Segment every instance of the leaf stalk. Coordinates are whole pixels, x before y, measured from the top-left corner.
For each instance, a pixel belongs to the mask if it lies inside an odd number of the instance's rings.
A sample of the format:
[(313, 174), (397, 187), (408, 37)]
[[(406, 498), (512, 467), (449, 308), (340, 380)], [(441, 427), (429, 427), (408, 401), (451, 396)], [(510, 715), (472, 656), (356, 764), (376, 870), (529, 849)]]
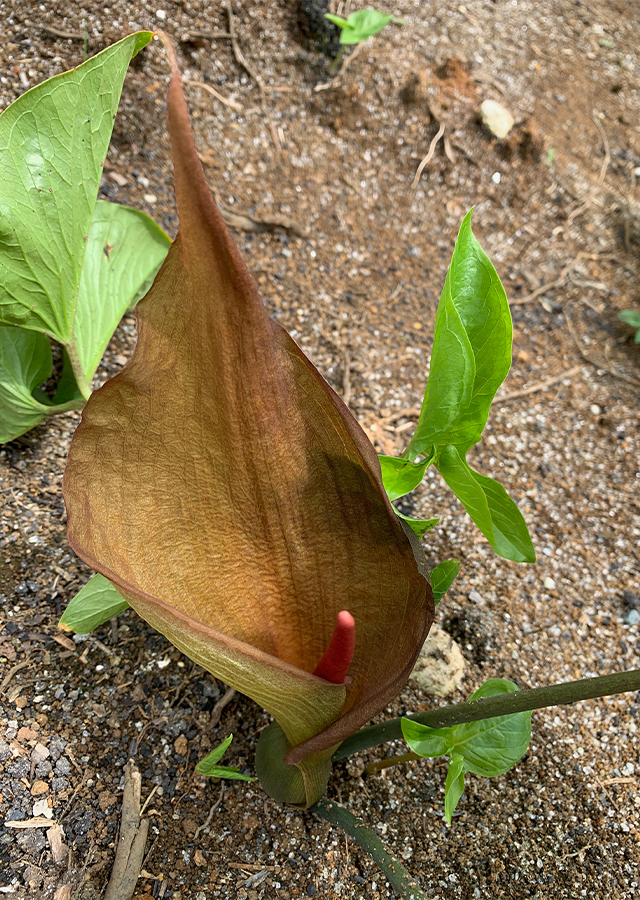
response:
[[(510, 714), (589, 700), (640, 689), (640, 669), (577, 680), (453, 705), (416, 714), (410, 714), (405, 717), (433, 728), (442, 728)], [(400, 717), (382, 723), (366, 727), (347, 738), (333, 755), (333, 762), (374, 746), (403, 738)]]

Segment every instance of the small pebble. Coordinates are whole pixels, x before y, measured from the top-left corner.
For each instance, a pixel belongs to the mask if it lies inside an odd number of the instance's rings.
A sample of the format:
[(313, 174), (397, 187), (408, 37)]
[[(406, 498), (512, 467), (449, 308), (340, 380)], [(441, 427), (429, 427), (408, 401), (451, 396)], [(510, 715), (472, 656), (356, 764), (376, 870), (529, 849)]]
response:
[(495, 184), (499, 184), (501, 181), (501, 173), (499, 172), (495, 172), (492, 176), (491, 181)]
[(157, 196), (153, 194), (149, 194), (145, 193), (143, 196), (144, 201), (150, 205), (155, 205), (157, 202)]
[(623, 777), (627, 777), (632, 776), (635, 772), (635, 767), (633, 763), (629, 762), (622, 767), (621, 773)]
[(624, 614), (623, 619), (624, 623), (634, 626), (640, 622), (640, 612), (636, 609), (631, 609)]
[(137, 179), (138, 182), (143, 188), (148, 189), (150, 185), (150, 183), (149, 179), (143, 176), (139, 176)]
[(39, 741), (34, 748), (31, 753), (31, 761), (37, 765), (42, 762), (48, 758), (50, 754), (48, 748), (41, 743)]
[(505, 138), (514, 126), (514, 119), (510, 112), (497, 102), (492, 100), (486, 100), (481, 104), (480, 111), (480, 115), (483, 123), (491, 133), (500, 139)]
[(53, 811), (49, 805), (47, 799), (43, 797), (43, 799), (36, 801), (33, 805), (33, 816), (36, 817), (43, 816), (49, 819), (53, 819)]
[(188, 743), (187, 739), (184, 735), (180, 735), (174, 742), (174, 749), (177, 754), (185, 757), (188, 749)]
[(549, 577), (546, 577), (543, 582), (545, 588), (549, 590), (553, 590), (557, 587), (556, 586), (555, 580)]
[(166, 11), (161, 9), (160, 9), (156, 11), (156, 17), (160, 20), (164, 21), (166, 19), (167, 15)]
[(45, 782), (41, 780), (37, 780), (31, 787), (31, 792), (30, 790), (32, 796), (39, 796), (43, 794), (48, 793), (49, 789), (49, 785)]
[(599, 416), (602, 412), (602, 408), (598, 405), (593, 403), (590, 407), (590, 412), (595, 416)]

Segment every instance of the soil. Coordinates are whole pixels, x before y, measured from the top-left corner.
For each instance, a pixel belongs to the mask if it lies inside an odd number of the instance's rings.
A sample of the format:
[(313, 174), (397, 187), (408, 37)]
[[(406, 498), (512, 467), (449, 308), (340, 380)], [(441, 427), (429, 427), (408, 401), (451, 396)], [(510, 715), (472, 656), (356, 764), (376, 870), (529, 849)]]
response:
[[(176, 40), (198, 143), (209, 182), (227, 211), (289, 226), (234, 232), (268, 307), (351, 406), (380, 452), (400, 453), (413, 426), (424, 388), (436, 305), (462, 215), (474, 204), (474, 228), (508, 289), (515, 324), (514, 363), (472, 462), (498, 478), (521, 505), (540, 555), (536, 566), (518, 566), (497, 558), (437, 476), (428, 478), (411, 503), (416, 514), (442, 517), (423, 544), (431, 561), (460, 556), (462, 573), (438, 609), (438, 618), (462, 644), (468, 665), (460, 692), (440, 701), (409, 685), (387, 713), (394, 715), (464, 698), (489, 676), (505, 676), (527, 687), (640, 666), (640, 538), (640, 349), (616, 313), (640, 305), (640, 53), (640, 8), (634, 0), (545, 0), (375, 3), (405, 19), (358, 49), (335, 82), (323, 49), (336, 35), (310, 35), (299, 4), (282, 0), (233, 0), (237, 41), (253, 75), (236, 62), (229, 40), (210, 37), (229, 28), (224, 4), (195, 2), (21, 2), (0, 2), (0, 104), (5, 106), (29, 86), (83, 61), (83, 21), (91, 54), (133, 29), (164, 27)], [(63, 846), (56, 864), (48, 828), (3, 828), (0, 837), (0, 891), (9, 898), (98, 898), (109, 879), (119, 824), (124, 765), (131, 756), (140, 770), (150, 832), (136, 899), (389, 898), (394, 893), (369, 857), (325, 822), (267, 799), (257, 784), (208, 782), (195, 774), (194, 763), (230, 732), (235, 738), (225, 761), (251, 773), (256, 739), (268, 716), (240, 695), (210, 718), (225, 689), (129, 612), (87, 638), (71, 639), (56, 629), (61, 610), (91, 573), (67, 548), (60, 478), (78, 413), (48, 421), (0, 450), (0, 668), (0, 810), (6, 823), (32, 819), (35, 804), (63, 828)], [(640, 693), (534, 713), (531, 749), (513, 771), (491, 781), (471, 776), (450, 828), (443, 817), (445, 761), (419, 761), (362, 779), (362, 762), (402, 751), (398, 744), (336, 766), (327, 791), (373, 826), (434, 899), (633, 898), (640, 894)], [(164, 111), (167, 64), (157, 41), (134, 60), (126, 81), (101, 190), (102, 196), (143, 208), (172, 234), (177, 230)], [(115, 373), (132, 353), (136, 319), (127, 316), (110, 345), (95, 383)], [(488, 98), (509, 108), (517, 123), (506, 140), (497, 140), (479, 123), (478, 108)], [(442, 124), (446, 129), (415, 187), (415, 172)], [(207, 85), (241, 108), (218, 102)]]

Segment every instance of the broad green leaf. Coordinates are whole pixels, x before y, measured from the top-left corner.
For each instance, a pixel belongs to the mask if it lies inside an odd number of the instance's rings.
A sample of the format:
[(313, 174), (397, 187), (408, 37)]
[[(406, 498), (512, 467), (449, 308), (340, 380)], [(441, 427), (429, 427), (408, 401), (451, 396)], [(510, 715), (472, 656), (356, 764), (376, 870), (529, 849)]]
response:
[(48, 402), (38, 402), (31, 393), (50, 376), (52, 368), (52, 356), (50, 344), (45, 336), (13, 326), (0, 326), (0, 444), (11, 440), (29, 430), (45, 418), (49, 411)]
[(451, 754), (445, 785), (445, 816), (448, 824), (451, 826), (452, 816), (464, 791), (464, 785), (465, 763), (463, 757), (458, 754)]
[(509, 496), (503, 486), (493, 479), (471, 470), (474, 478), (483, 490), (491, 516), (494, 538), (494, 549), (504, 558), (517, 562), (535, 563), (536, 559), (536, 553), (525, 521), (517, 505)]
[(87, 634), (116, 615), (128, 608), (129, 604), (106, 578), (100, 574), (96, 574), (88, 581), (72, 599), (66, 609), (59, 623), (58, 628), (80, 634)]
[(484, 492), (464, 458), (460, 454), (457, 448), (451, 445), (447, 445), (442, 450), (436, 465), (440, 473), (449, 487), (459, 499), (479, 529), (495, 549), (495, 539), (489, 506)]
[(220, 745), (213, 750), (202, 760), (196, 766), (196, 772), (204, 777), (221, 778), (251, 782), (257, 781), (256, 779), (241, 773), (238, 767), (234, 767), (218, 766), (217, 764), (224, 754), (232, 742), (233, 735), (229, 735)]
[(438, 603), (449, 589), (459, 572), (461, 563), (459, 559), (452, 559), (443, 561), (435, 566), (430, 572), (430, 577), (435, 603)]
[(405, 717), (401, 721), (402, 735), (412, 751), (422, 757), (437, 757), (446, 755), (453, 743), (454, 728), (448, 728), (434, 729)]
[(640, 328), (640, 312), (633, 310), (623, 310), (618, 313), (618, 318), (624, 322), (635, 328)]
[(84, 405), (84, 399), (76, 381), (70, 359), (67, 351), (63, 348), (63, 364), (61, 376), (58, 382), (53, 400), (54, 404), (63, 404), (75, 400), (79, 400)]
[(498, 482), (471, 469), (456, 447), (449, 445), (444, 447), (437, 462), (437, 467), (447, 484), (456, 495), (477, 526), (497, 553), (504, 558), (517, 562), (535, 562), (536, 556), (526, 524), (517, 506)]
[[(531, 734), (531, 712), (527, 711), (482, 720), (455, 726), (453, 752), (463, 756), (465, 770), (484, 777), (494, 777), (504, 773), (514, 766), (528, 750)], [(469, 699), (471, 701), (515, 692), (519, 689), (514, 683), (502, 678), (493, 678), (484, 683)]]
[(408, 458), (413, 459), (437, 444), (449, 443), (462, 447), (464, 452), (480, 440), (495, 393), (508, 374), (511, 362), (512, 324), (506, 295), (494, 267), (472, 233), (470, 211), (462, 222), (436, 316), (430, 372), (418, 426), (407, 451)]
[(47, 334), (68, 347), (73, 340), (74, 320), (83, 261), (101, 173), (129, 60), (153, 37), (151, 31), (132, 34), (74, 69), (59, 75), (25, 92), (0, 115), (0, 323), (18, 325)]
[(164, 259), (171, 242), (165, 232), (144, 213), (128, 207), (99, 200), (94, 208), (80, 280), (74, 340), (85, 377), (89, 382), (96, 370), (108, 343), (122, 316), (140, 290), (152, 280)]
[(342, 28), (340, 39), (340, 44), (356, 44), (378, 33), (392, 20), (397, 24), (406, 24), (404, 20), (396, 18), (392, 15), (385, 14), (373, 9), (365, 9), (350, 14), (346, 20), (329, 13), (325, 14), (325, 18)]
[(394, 507), (397, 516), (407, 523), (417, 537), (421, 538), (430, 530), (437, 525), (439, 521), (439, 517), (425, 519), (406, 516)]
[(430, 460), (426, 458), (423, 462), (413, 463), (405, 459), (397, 458), (379, 454), (383, 482), (388, 498), (392, 501), (411, 492), (421, 483)]

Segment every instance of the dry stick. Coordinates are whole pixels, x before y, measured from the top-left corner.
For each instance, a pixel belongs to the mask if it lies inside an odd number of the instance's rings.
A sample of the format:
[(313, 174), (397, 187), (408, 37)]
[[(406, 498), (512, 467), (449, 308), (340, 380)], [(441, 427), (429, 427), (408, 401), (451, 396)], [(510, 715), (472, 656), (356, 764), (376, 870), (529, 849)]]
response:
[(149, 825), (149, 819), (140, 819), (141, 776), (135, 765), (134, 761), (130, 759), (124, 769), (124, 792), (123, 796), (120, 829), (115, 859), (111, 877), (103, 900), (130, 900), (141, 870)]
[(562, 372), (558, 375), (540, 382), (533, 384), (528, 387), (500, 396), (495, 396), (493, 403), (507, 402), (513, 399), (519, 398), (545, 389), (567, 378), (572, 377), (580, 373), (583, 366), (576, 366)]
[(573, 262), (562, 270), (560, 276), (555, 281), (542, 285), (529, 294), (524, 297), (509, 301), (509, 306), (521, 305), (531, 301), (550, 290), (562, 286), (565, 282), (568, 274), (573, 267), (574, 263)]
[(606, 364), (589, 356), (583, 348), (577, 334), (569, 313), (569, 306), (565, 310), (565, 319), (570, 334), (581, 356), (589, 363), (599, 369), (603, 370), (612, 376), (619, 379), (636, 386), (640, 384), (640, 380), (623, 372), (616, 371)]
[(420, 759), (421, 757), (413, 751), (399, 756), (390, 757), (375, 761), (367, 766), (363, 771), (363, 775), (370, 775), (376, 772), (393, 766)]
[(262, 110), (268, 121), (273, 141), (278, 154), (282, 153), (282, 147), (274, 124), (268, 112), (266, 107), (264, 87), (259, 76), (253, 69), (244, 56), (238, 45), (235, 29), (235, 21), (232, 6), (232, 0), (226, 0), (226, 9), (229, 25), (229, 36), (235, 60), (249, 75), (255, 82), (258, 88), (260, 96)]
[(445, 124), (442, 122), (437, 133), (430, 143), (429, 149), (427, 154), (420, 163), (417, 170), (411, 185), (414, 189), (418, 184), (423, 171), (427, 164), (430, 162), (434, 155), (438, 143), (444, 134), (445, 130)]
[(575, 218), (587, 209), (596, 197), (599, 190), (603, 183), (611, 159), (609, 143), (607, 136), (598, 118), (594, 116), (593, 120), (599, 130), (603, 143), (605, 155), (598, 178), (597, 186), (587, 197), (582, 204), (570, 213), (567, 219), (567, 225), (571, 224)]
[(240, 111), (243, 109), (242, 105), (227, 99), (220, 94), (213, 88), (209, 85), (200, 81), (182, 78), (182, 82), (192, 86), (199, 87), (207, 91), (223, 104), (235, 110)]
[[(526, 711), (567, 704), (590, 699), (600, 698), (614, 694), (640, 690), (640, 669), (595, 677), (497, 696), (462, 703), (406, 716), (410, 719), (433, 728), (441, 728)], [(335, 761), (347, 757), (357, 752), (379, 744), (402, 739), (401, 717), (362, 729), (344, 741), (331, 758)]]
[(222, 712), (228, 703), (235, 697), (236, 693), (235, 688), (229, 687), (221, 699), (216, 703), (212, 709), (209, 721), (204, 729), (204, 733), (211, 731), (216, 726), (220, 720)]
[(334, 802), (322, 798), (310, 807), (310, 811), (334, 826), (340, 828), (348, 835), (367, 853), (371, 856), (394, 888), (404, 900), (427, 900), (426, 896), (417, 883), (399, 860), (389, 853), (376, 833), (346, 808)]

